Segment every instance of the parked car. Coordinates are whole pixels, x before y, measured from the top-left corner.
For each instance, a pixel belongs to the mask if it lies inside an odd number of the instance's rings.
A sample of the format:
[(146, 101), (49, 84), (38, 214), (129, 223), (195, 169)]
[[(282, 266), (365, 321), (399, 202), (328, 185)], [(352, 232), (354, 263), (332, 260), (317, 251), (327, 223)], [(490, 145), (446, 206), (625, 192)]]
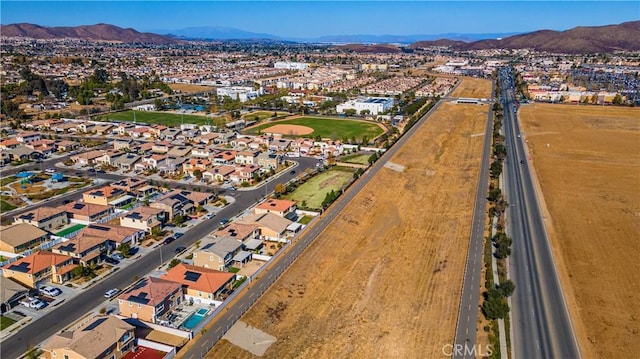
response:
[(109, 256), (106, 256), (104, 260), (105, 262), (113, 265), (117, 265), (121, 262), (120, 261)]
[(54, 168), (47, 168), (45, 171), (45, 173), (52, 174), (56, 172), (56, 169)]
[(186, 250), (186, 247), (182, 246), (180, 246), (175, 249), (175, 253), (178, 254)]
[(93, 168), (90, 168), (89, 167), (88, 172), (92, 173), (97, 171)]
[(38, 299), (34, 299), (29, 303), (29, 307), (34, 309), (39, 310), (45, 307), (46, 307), (47, 303), (45, 301)]
[(521, 160), (520, 163), (523, 164), (526, 162), (523, 160)]
[(221, 221), (220, 219), (220, 224), (223, 225), (227, 224), (228, 222), (229, 224), (229, 220), (227, 219), (222, 219)]
[(105, 174), (107, 172), (103, 170), (97, 170), (96, 173), (103, 174)]
[(209, 213), (203, 217), (206, 219), (212, 219), (215, 215), (215, 213)]
[(119, 261), (124, 260), (124, 256), (120, 253), (115, 253), (111, 255), (111, 259), (112, 258)]
[(163, 244), (165, 244), (165, 245), (170, 243), (174, 241), (175, 239), (174, 237), (170, 236), (164, 239)]
[(48, 286), (43, 286), (38, 290), (43, 294), (52, 297), (58, 296), (58, 295), (62, 294), (62, 292), (59, 288)]
[(105, 292), (104, 297), (111, 299), (112, 298), (118, 294), (120, 290), (116, 288), (114, 288)]
[(174, 232), (174, 237), (177, 239), (183, 236), (184, 234), (185, 233), (177, 232), (175, 234)]

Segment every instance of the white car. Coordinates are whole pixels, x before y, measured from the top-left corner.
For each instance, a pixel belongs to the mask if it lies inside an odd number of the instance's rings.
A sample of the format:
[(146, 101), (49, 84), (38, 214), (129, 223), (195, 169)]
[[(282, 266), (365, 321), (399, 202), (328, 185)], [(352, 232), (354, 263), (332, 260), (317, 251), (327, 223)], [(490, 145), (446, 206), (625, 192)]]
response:
[(39, 290), (41, 293), (47, 296), (54, 297), (59, 295), (62, 294), (62, 291), (58, 288), (53, 287), (49, 286), (44, 286), (39, 289)]
[(45, 173), (52, 174), (56, 172), (56, 169), (54, 168), (47, 168), (45, 171)]
[(116, 288), (112, 289), (111, 289), (105, 292), (104, 297), (111, 299), (112, 298), (118, 294), (120, 290)]
[(111, 258), (115, 259), (119, 261), (120, 261), (124, 260), (124, 256), (120, 253), (115, 253), (111, 255)]
[(38, 310), (44, 308), (47, 304), (47, 303), (39, 299), (34, 299), (29, 303), (29, 307)]

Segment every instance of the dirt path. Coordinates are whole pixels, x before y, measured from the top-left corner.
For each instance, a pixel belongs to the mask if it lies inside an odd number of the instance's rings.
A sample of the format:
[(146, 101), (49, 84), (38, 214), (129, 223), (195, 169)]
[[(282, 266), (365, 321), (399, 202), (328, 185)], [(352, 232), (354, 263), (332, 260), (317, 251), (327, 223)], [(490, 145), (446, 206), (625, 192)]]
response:
[(640, 350), (640, 282), (637, 277), (640, 272), (639, 236), (640, 230), (640, 146), (640, 109), (588, 106), (535, 104), (522, 107), (520, 111), (523, 128), (543, 196), (545, 220), (561, 281), (583, 358), (637, 357)]
[[(401, 172), (385, 167), (354, 199), (336, 219), (241, 320), (278, 338), (264, 355), (268, 358), (423, 358), (442, 357), (442, 347), (453, 340), (469, 234), (483, 138), (470, 136), (483, 131), (489, 106), (449, 104), (445, 103), (391, 160), (405, 169)], [(251, 354), (225, 341), (220, 341), (206, 357), (252, 358)]]

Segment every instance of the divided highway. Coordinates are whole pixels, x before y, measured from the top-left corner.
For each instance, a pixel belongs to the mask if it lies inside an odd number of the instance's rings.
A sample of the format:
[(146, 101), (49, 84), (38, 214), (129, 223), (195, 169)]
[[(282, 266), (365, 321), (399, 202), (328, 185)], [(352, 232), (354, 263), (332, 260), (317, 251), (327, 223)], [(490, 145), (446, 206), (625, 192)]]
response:
[[(483, 261), (483, 250), (485, 226), (487, 222), (486, 211), (488, 189), (489, 167), (493, 122), (493, 112), (490, 107), (488, 116), (478, 181), (467, 258), (463, 280), (463, 286), (457, 321), (453, 352), (454, 358), (475, 358), (480, 353), (480, 349), (476, 347), (476, 335), (478, 320), (478, 310)], [(492, 88), (493, 95), (495, 84)]]
[(503, 176), (505, 180), (506, 198), (509, 204), (506, 214), (508, 234), (513, 238), (512, 253), (509, 259), (510, 276), (516, 285), (516, 289), (511, 299), (512, 306), (511, 310), (512, 352), (514, 358), (580, 358), (580, 353), (569, 317), (537, 199), (530, 169), (528, 165), (529, 159), (520, 136), (520, 130), (516, 113), (517, 105), (512, 89), (512, 82), (508, 69), (500, 69), (500, 75), (504, 113), (504, 129), (506, 140), (507, 156)]

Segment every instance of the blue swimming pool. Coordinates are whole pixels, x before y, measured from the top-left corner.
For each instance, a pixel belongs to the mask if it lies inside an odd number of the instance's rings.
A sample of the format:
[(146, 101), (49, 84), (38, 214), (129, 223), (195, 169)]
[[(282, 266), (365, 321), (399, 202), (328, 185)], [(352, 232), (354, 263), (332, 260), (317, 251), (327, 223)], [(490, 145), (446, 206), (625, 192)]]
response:
[(189, 316), (186, 321), (182, 324), (182, 328), (183, 327), (190, 330), (196, 327), (202, 320), (206, 315), (208, 313), (208, 309), (204, 308), (201, 308), (196, 312)]

